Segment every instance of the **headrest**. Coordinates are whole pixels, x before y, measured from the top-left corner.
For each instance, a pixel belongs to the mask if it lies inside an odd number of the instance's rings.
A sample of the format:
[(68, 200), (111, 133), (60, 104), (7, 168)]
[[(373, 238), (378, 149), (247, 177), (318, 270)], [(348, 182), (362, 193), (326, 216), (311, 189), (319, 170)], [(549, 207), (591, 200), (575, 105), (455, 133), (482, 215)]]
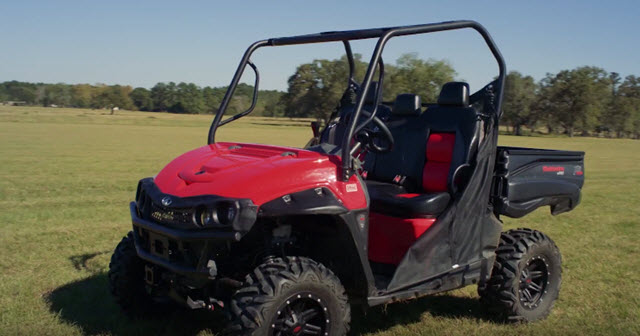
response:
[(412, 115), (417, 116), (422, 112), (421, 107), (421, 98), (419, 95), (404, 93), (406, 94), (400, 94), (397, 96), (393, 106), (392, 113), (395, 115)]
[(378, 82), (374, 81), (373, 80), (370, 84), (369, 90), (367, 92), (364, 103), (366, 105), (373, 105), (376, 103), (375, 100), (375, 95), (378, 89)]
[(440, 93), (437, 103), (440, 105), (458, 106), (465, 107), (469, 107), (469, 84), (465, 82), (449, 82), (444, 84)]

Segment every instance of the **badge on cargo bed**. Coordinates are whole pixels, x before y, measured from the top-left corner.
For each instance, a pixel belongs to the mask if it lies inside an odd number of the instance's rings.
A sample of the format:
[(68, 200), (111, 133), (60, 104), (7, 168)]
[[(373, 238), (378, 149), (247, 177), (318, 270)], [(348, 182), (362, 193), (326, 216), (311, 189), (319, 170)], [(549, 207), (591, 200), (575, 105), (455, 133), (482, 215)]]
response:
[(543, 172), (548, 173), (555, 173), (558, 175), (564, 175), (564, 172), (565, 170), (563, 166), (543, 166), (542, 169)]
[(584, 174), (582, 170), (582, 166), (577, 165), (575, 166), (574, 167), (574, 171), (573, 175), (582, 176)]

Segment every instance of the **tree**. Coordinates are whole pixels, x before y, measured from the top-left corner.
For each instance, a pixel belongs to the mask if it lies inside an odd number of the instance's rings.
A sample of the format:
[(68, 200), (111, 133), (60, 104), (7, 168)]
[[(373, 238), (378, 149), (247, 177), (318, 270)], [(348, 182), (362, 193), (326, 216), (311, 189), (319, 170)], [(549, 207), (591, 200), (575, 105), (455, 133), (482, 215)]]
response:
[(206, 113), (217, 113), (219, 107), (227, 88), (212, 88), (207, 86), (203, 90), (203, 97), (205, 109)]
[(284, 93), (276, 90), (267, 90), (259, 92), (258, 106), (256, 108), (256, 114), (265, 116), (278, 117), (284, 116), (285, 106), (281, 102), (282, 97)]
[(71, 103), (71, 99), (72, 95), (70, 86), (63, 83), (58, 83), (56, 84), (47, 84), (45, 87), (43, 103), (43, 106), (49, 106), (54, 105), (62, 107), (63, 106), (69, 106)]
[(79, 84), (71, 86), (71, 105), (75, 107), (83, 108), (90, 107), (95, 88), (88, 84)]
[(91, 106), (94, 108), (108, 108), (112, 109), (115, 107), (130, 110), (134, 109), (134, 105), (129, 95), (132, 91), (131, 86), (125, 86), (115, 85), (111, 86), (101, 85), (96, 88), (95, 94), (92, 98)]
[(423, 101), (428, 102), (436, 102), (441, 89), (444, 84), (453, 80), (456, 72), (448, 62), (443, 60), (425, 60), (419, 59), (417, 53), (408, 53), (400, 56), (397, 60), (395, 66), (385, 66), (384, 97), (386, 101), (393, 101), (399, 93), (411, 93), (420, 95)]
[(181, 82), (176, 86), (173, 104), (168, 109), (169, 112), (178, 113), (200, 114), (205, 112), (205, 106), (202, 92), (199, 87), (192, 83), (186, 84), (188, 83)]
[(156, 84), (151, 90), (151, 97), (153, 101), (154, 111), (168, 111), (170, 107), (176, 103), (175, 96), (177, 90), (174, 82), (166, 83), (160, 83)]
[[(287, 92), (282, 98), (281, 104), (285, 106), (284, 115), (290, 117), (314, 117), (326, 120), (335, 109), (342, 95), (346, 88), (349, 68), (346, 57), (333, 60), (315, 60), (310, 63), (300, 65), (289, 79)], [(392, 102), (399, 93), (412, 93), (420, 95), (424, 101), (435, 101), (443, 84), (452, 80), (455, 75), (453, 68), (446, 61), (424, 60), (419, 59), (416, 54), (405, 54), (398, 59), (395, 65), (385, 65), (385, 77), (383, 87), (383, 99)], [(356, 68), (355, 74), (356, 80), (362, 80), (367, 63), (361, 61), (361, 55), (355, 55), (354, 59)]]
[(630, 134), (636, 139), (640, 139), (640, 77), (631, 75), (626, 77), (623, 83), (619, 86), (617, 94), (619, 103), (617, 107), (619, 118), (622, 121), (620, 127), (620, 131)]
[(153, 111), (153, 101), (151, 97), (151, 92), (145, 88), (139, 87), (132, 90), (129, 96), (133, 103), (136, 108), (141, 111)]
[(37, 85), (30, 83), (14, 81), (0, 83), (0, 101), (8, 100), (13, 101), (22, 101), (28, 104), (35, 104), (37, 99)]
[(505, 90), (503, 102), (503, 119), (506, 124), (512, 126), (514, 135), (521, 135), (522, 126), (528, 126), (533, 128), (537, 120), (538, 114), (534, 106), (536, 99), (536, 85), (533, 78), (529, 76), (524, 76), (516, 71), (512, 71), (507, 74), (505, 85)]
[(615, 72), (611, 72), (608, 77), (610, 89), (610, 95), (608, 103), (600, 116), (600, 122), (596, 130), (599, 133), (603, 132), (608, 135), (613, 136), (622, 137), (622, 135), (625, 130), (625, 123), (628, 118), (625, 114), (624, 102), (618, 94), (618, 90), (621, 80), (619, 74)]
[(584, 66), (571, 70), (564, 70), (555, 75), (549, 74), (541, 81), (540, 98), (540, 104), (545, 110), (550, 123), (556, 123), (560, 125), (568, 136), (573, 136), (575, 131), (579, 131), (585, 134), (594, 129), (610, 94), (608, 74), (601, 68)]
[(138, 110), (143, 111), (153, 111), (153, 101), (151, 97), (151, 92), (145, 88), (139, 87), (132, 90), (129, 96), (133, 104)]
[(337, 60), (315, 60), (311, 63), (303, 64), (297, 67), (296, 72), (288, 79), (288, 91), (282, 98), (281, 102), (284, 106), (284, 115), (290, 117), (313, 117), (326, 120), (335, 109), (342, 94), (346, 90), (348, 75), (348, 64), (345, 57)]

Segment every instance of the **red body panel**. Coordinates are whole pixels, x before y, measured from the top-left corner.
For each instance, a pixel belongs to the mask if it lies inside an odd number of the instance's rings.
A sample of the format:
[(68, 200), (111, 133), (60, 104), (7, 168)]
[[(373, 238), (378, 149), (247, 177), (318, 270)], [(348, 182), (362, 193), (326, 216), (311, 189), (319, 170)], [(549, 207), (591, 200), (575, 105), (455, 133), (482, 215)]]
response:
[(402, 218), (392, 217), (377, 213), (371, 212), (369, 218), (369, 259), (374, 262), (398, 265), (408, 249), (436, 220), (435, 218)]
[(234, 143), (217, 143), (199, 148), (181, 155), (165, 167), (155, 178), (155, 183), (162, 192), (180, 197), (207, 195), (217, 195), (226, 197), (251, 199), (258, 206), (276, 198), (296, 192), (318, 187), (325, 187), (331, 190), (340, 201), (350, 210), (366, 208), (367, 204), (363, 188), (355, 174), (347, 183), (338, 180), (341, 157), (299, 149), (265, 145)]

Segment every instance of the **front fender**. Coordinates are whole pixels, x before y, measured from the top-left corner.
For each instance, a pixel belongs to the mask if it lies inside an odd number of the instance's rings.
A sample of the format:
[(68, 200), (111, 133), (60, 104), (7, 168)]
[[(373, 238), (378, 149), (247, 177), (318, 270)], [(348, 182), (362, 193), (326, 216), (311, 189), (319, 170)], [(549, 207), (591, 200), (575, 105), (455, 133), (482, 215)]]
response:
[(285, 195), (263, 204), (258, 211), (259, 216), (269, 217), (282, 216), (305, 215), (318, 215), (320, 214), (333, 215), (347, 214), (349, 211), (338, 199), (332, 191), (325, 187), (316, 187), (318, 188), (309, 189)]
[[(368, 260), (368, 208), (351, 210), (347, 209), (331, 190), (325, 187), (319, 187), (285, 195), (261, 205), (258, 211), (259, 217), (322, 216), (326, 218), (333, 218), (337, 226), (335, 237), (331, 237), (331, 243), (324, 246), (325, 250), (320, 252), (314, 251), (320, 254), (311, 256), (319, 261), (332, 264), (341, 264), (335, 271), (345, 286), (362, 297), (373, 295), (377, 292)], [(341, 257), (330, 260), (323, 260), (330, 255), (334, 255), (329, 250), (333, 248), (338, 249), (336, 254)], [(366, 283), (366, 287), (362, 285)]]

